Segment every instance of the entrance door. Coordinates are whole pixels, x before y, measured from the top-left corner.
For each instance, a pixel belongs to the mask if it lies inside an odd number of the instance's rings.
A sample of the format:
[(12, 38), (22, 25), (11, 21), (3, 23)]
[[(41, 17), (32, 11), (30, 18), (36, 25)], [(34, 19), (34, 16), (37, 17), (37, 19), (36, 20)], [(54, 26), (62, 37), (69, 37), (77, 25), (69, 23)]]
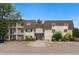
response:
[(44, 34), (38, 33), (35, 34), (37, 40), (43, 40), (44, 36)]
[(16, 40), (16, 35), (11, 35), (10, 38), (10, 40)]

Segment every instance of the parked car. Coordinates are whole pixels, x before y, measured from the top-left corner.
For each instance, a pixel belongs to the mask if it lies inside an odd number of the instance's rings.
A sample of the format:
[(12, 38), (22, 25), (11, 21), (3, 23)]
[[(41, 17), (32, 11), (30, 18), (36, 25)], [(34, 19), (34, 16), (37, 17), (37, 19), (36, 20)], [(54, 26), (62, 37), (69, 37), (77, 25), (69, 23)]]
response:
[(79, 41), (79, 38), (75, 37), (74, 38), (75, 41)]
[(6, 38), (0, 38), (0, 43), (4, 43), (5, 39)]

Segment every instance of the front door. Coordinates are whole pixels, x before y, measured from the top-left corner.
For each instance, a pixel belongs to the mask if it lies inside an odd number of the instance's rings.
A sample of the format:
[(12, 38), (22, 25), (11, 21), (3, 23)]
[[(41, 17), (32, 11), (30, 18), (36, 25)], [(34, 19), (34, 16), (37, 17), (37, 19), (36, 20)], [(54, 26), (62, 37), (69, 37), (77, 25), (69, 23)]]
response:
[(38, 33), (35, 34), (37, 40), (43, 40), (44, 36), (44, 34)]

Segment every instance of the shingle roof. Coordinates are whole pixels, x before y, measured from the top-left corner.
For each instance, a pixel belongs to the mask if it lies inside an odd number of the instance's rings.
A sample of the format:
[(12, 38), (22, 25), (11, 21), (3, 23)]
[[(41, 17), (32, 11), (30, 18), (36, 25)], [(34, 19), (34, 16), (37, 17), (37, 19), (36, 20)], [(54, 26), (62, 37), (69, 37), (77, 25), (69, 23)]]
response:
[[(36, 21), (34, 20), (23, 20), (24, 26), (24, 28), (33, 28), (34, 30), (35, 26)], [(27, 25), (27, 23), (30, 23), (30, 25)]]
[(24, 23), (28, 22), (32, 23), (36, 23), (36, 20), (23, 20), (23, 22), (26, 22)]
[(43, 24), (36, 23), (35, 26), (37, 28), (43, 28)]
[[(73, 21), (71, 20), (47, 20), (43, 23), (45, 24), (42, 24), (36, 23), (36, 20), (22, 20), (23, 24), (24, 22), (24, 27), (27, 28), (27, 27), (30, 28), (30, 27), (35, 28), (42, 28), (47, 29), (51, 29), (52, 25), (52, 23), (55, 23), (57, 27), (58, 26), (64, 26), (62, 25), (68, 24), (69, 27), (67, 28), (71, 30), (74, 28)], [(27, 23), (31, 23), (31, 25), (29, 26), (27, 26)]]
[(47, 20), (46, 22), (45, 20), (44, 26), (46, 29), (50, 29), (52, 25), (52, 23), (55, 23), (57, 27), (58, 26), (62, 26), (66, 24), (68, 24), (69, 28), (69, 29), (73, 29), (74, 28), (73, 23), (73, 21), (71, 20)]

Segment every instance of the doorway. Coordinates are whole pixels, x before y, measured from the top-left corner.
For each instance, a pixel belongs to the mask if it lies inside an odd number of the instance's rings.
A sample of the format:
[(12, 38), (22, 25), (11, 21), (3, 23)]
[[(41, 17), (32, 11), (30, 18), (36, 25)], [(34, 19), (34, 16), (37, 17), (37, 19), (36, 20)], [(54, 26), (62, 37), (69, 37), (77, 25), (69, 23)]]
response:
[(44, 33), (35, 33), (36, 39), (37, 40), (43, 40), (44, 38)]

